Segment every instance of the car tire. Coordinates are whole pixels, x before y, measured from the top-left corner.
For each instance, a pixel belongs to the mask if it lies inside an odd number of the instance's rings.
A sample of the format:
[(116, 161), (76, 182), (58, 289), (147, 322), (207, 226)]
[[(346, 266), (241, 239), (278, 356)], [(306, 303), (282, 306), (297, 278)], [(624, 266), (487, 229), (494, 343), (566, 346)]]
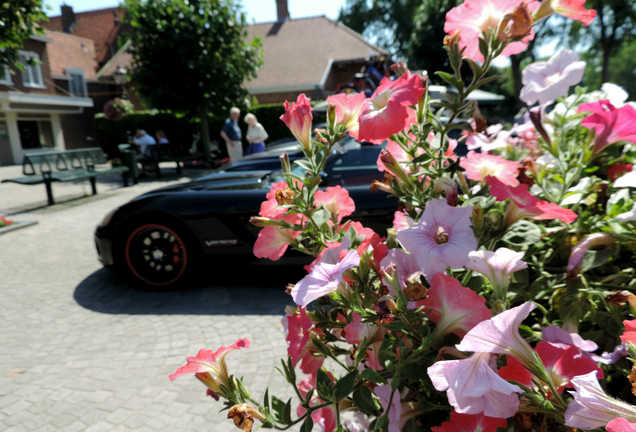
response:
[(119, 257), (116, 261), (116, 265), (133, 283), (136, 287), (148, 290), (168, 290), (183, 287), (185, 283), (191, 279), (199, 255), (197, 249), (190, 233), (173, 222), (145, 220), (129, 226), (119, 242)]

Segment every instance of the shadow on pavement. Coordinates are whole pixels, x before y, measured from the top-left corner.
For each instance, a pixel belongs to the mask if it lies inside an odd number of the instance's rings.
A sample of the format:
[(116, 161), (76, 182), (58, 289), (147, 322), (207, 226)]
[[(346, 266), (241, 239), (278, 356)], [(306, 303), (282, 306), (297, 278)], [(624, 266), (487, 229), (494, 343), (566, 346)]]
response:
[(219, 265), (215, 270), (206, 274), (201, 271), (200, 281), (185, 289), (172, 291), (144, 291), (136, 289), (110, 269), (104, 268), (96, 271), (87, 277), (75, 288), (73, 296), (76, 302), (84, 308), (98, 312), (112, 314), (168, 314), (255, 315), (282, 314), (285, 306), (292, 303), (289, 295), (285, 294), (284, 290), (287, 283), (295, 283), (305, 275), (302, 266), (267, 266), (246, 264), (237, 269)]

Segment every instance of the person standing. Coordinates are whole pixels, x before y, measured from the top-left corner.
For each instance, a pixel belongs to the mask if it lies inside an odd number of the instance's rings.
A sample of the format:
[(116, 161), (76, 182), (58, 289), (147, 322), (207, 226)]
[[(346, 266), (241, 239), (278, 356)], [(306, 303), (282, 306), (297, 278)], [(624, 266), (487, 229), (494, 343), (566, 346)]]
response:
[(231, 162), (237, 161), (241, 159), (243, 155), (241, 136), (241, 131), (238, 125), (238, 120), (240, 116), (240, 110), (236, 107), (232, 107), (230, 111), (230, 116), (226, 121), (224, 126), (221, 132), (221, 136), (226, 143), (229, 158)]
[(245, 116), (244, 120), (248, 127), (246, 138), (249, 144), (247, 151), (248, 156), (250, 154), (264, 152), (265, 148), (265, 141), (268, 137), (268, 135), (264, 128), (257, 120), (256, 115), (249, 113)]

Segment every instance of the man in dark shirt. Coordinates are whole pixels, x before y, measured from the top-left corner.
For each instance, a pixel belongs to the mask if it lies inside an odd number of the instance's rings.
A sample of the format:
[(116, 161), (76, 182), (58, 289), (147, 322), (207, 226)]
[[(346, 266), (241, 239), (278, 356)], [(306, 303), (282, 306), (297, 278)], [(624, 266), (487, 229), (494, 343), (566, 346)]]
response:
[(226, 143), (228, 154), (231, 162), (233, 162), (241, 159), (243, 155), (241, 136), (241, 131), (238, 124), (238, 120), (240, 116), (240, 110), (234, 106), (230, 111), (230, 116), (227, 120), (221, 132), (221, 136)]

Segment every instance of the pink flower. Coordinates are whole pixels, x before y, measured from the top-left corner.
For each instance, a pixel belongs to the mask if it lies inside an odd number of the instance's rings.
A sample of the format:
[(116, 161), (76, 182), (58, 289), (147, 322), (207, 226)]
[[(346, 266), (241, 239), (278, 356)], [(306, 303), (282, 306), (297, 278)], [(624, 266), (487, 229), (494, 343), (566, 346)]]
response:
[[(587, 27), (594, 19), (596, 15), (596, 11), (592, 9), (590, 10), (584, 8), (585, 0), (546, 0), (541, 9), (547, 8), (546, 15), (550, 14), (553, 12), (567, 17), (571, 19), (579, 21)], [(543, 14), (540, 9), (537, 14)]]
[(636, 144), (636, 109), (630, 105), (625, 105), (620, 108), (616, 108), (607, 100), (601, 100), (601, 101), (583, 104), (578, 107), (578, 112), (593, 112), (580, 123), (585, 127), (594, 130), (596, 134), (594, 153), (599, 153), (608, 146), (619, 141), (627, 141)]
[(632, 423), (627, 420), (623, 418), (616, 418), (608, 423), (605, 427), (608, 432), (636, 432), (636, 423)]
[(438, 324), (434, 333), (444, 335), (452, 332), (461, 337), (476, 325), (492, 316), (491, 312), (485, 305), (485, 299), (470, 289), (461, 285), (457, 279), (437, 272), (432, 278), (431, 286), (423, 303), (431, 320)]
[(542, 329), (542, 337), (544, 341), (549, 342), (553, 345), (563, 348), (566, 348), (570, 346), (575, 346), (585, 352), (593, 352), (598, 349), (598, 345), (594, 342), (590, 340), (586, 340), (576, 333), (570, 333), (563, 329), (554, 325), (552, 325)]
[(557, 388), (567, 385), (571, 379), (579, 375), (582, 375), (592, 371), (596, 372), (599, 378), (603, 378), (603, 373), (596, 363), (574, 346), (570, 346), (566, 348), (560, 347), (547, 342), (539, 342), (535, 349), (551, 376)]
[(352, 321), (344, 327), (344, 336), (348, 343), (353, 344), (359, 344), (365, 339), (370, 338), (374, 335), (378, 328), (374, 324), (370, 323), (363, 323), (359, 314), (354, 312), (352, 315)]
[(561, 50), (548, 61), (541, 61), (530, 64), (524, 69), (522, 79), (524, 87), (521, 90), (520, 97), (526, 104), (531, 105), (537, 102), (543, 106), (555, 100), (559, 97), (567, 95), (569, 87), (577, 84), (582, 80), (585, 69), (585, 62), (579, 61), (579, 57), (575, 52), (568, 50)]
[(351, 215), (355, 210), (355, 204), (349, 195), (348, 191), (340, 186), (335, 186), (331, 187), (327, 187), (325, 191), (317, 190), (314, 196), (314, 201), (317, 206), (321, 206), (328, 210), (334, 218), (336, 218), (338, 223), (343, 219), (341, 218)]
[[(344, 272), (359, 265), (360, 258), (356, 250), (347, 250), (349, 246), (349, 240), (345, 239), (339, 247), (327, 249), (323, 255), (321, 260), (313, 266), (311, 273), (303, 278), (292, 288), (291, 293), (293, 300), (299, 305), (306, 306), (313, 301), (338, 289), (344, 279)], [(340, 260), (340, 252), (347, 251), (344, 257)]]
[(311, 333), (314, 328), (313, 322), (306, 312), (305, 308), (299, 307), (297, 313), (290, 314), (286, 315), (287, 326), (286, 327), (287, 334), (286, 338), (288, 345), (288, 354), (292, 361), (294, 367), (300, 362), (302, 371), (314, 377), (318, 370), (322, 365), (324, 359), (312, 355), (310, 348), (310, 339)]
[(583, 260), (586, 253), (591, 247), (605, 246), (609, 246), (614, 243), (614, 239), (611, 235), (603, 233), (594, 233), (587, 236), (572, 249), (568, 262), (567, 269), (569, 275), (573, 275), (577, 274), (583, 264)]
[(468, 358), (460, 360), (438, 361), (427, 369), (428, 374), (435, 388), (439, 391), (446, 391), (449, 402), (459, 414), (482, 414), (486, 416), (498, 418), (507, 418), (513, 416), (519, 409), (519, 399), (513, 393), (523, 393), (522, 389), (502, 379), (490, 365), (490, 355), (486, 353), (477, 353)]
[(511, 199), (510, 215), (507, 215), (511, 223), (524, 217), (531, 217), (538, 220), (558, 219), (565, 223), (570, 223), (577, 219), (577, 214), (571, 210), (561, 207), (556, 204), (541, 200), (530, 194), (527, 184), (519, 184), (519, 186), (513, 188), (506, 185), (494, 177), (487, 177), (486, 181), (490, 186), (491, 194), (499, 201), (503, 201), (507, 199)]
[[(278, 226), (265, 226), (259, 233), (253, 248), (254, 255), (259, 258), (267, 258), (273, 261), (280, 259), (287, 249), (289, 245), (301, 232), (289, 228), (285, 228)], [(303, 216), (296, 214), (292, 214), (283, 218), (283, 221), (289, 224), (298, 224), (302, 222)]]
[[(393, 271), (395, 271), (399, 282), (403, 290), (407, 287), (407, 281), (413, 277), (421, 275), (422, 273), (416, 259), (415, 255), (406, 253), (406, 252), (399, 248), (395, 248), (389, 250), (386, 256), (380, 263), (380, 267), (383, 272), (389, 274)], [(390, 286), (388, 288), (392, 295), (397, 295)]]
[[(539, 5), (539, 1), (529, 0), (467, 0), (447, 12), (444, 28), (445, 33), (451, 35), (459, 30), (459, 49), (465, 49), (463, 56), (477, 62), (483, 62), (484, 58), (479, 49), (479, 37), (487, 39), (487, 35), (496, 30), (506, 15), (513, 12), (522, 4), (526, 6), (529, 11), (535, 10)], [(529, 34), (520, 41), (508, 43), (501, 55), (508, 56), (523, 52), (534, 37), (534, 31), (530, 30)]]
[(456, 345), (457, 349), (462, 351), (486, 353), (510, 355), (516, 358), (526, 365), (532, 364), (536, 356), (529, 344), (521, 337), (518, 330), (521, 323), (536, 306), (531, 302), (526, 302), (521, 305), (504, 311), (489, 319), (481, 322), (474, 327), (465, 335), (460, 344)]
[(335, 122), (338, 124), (343, 124), (346, 130), (350, 131), (353, 136), (358, 136), (359, 123), (358, 122), (359, 116), (366, 98), (364, 93), (354, 93), (350, 94), (342, 93), (329, 96), (327, 99), (326, 104), (335, 106), (336, 112)]
[(487, 277), (495, 289), (503, 293), (507, 288), (509, 284), (511, 274), (527, 268), (527, 264), (522, 260), (524, 253), (515, 251), (505, 248), (500, 248), (493, 252), (485, 250), (474, 251), (469, 253), (469, 262), (466, 267), (470, 269), (478, 272)]
[[(336, 429), (337, 425), (336, 413), (332, 405), (330, 405), (313, 411), (311, 415), (313, 422), (320, 426), (323, 432), (331, 432)], [(298, 389), (304, 399), (313, 388), (311, 377), (298, 383)], [(325, 402), (317, 396), (315, 391), (311, 399), (310, 404), (314, 406)], [(296, 413), (299, 418), (304, 415), (306, 411), (304, 407), (299, 404)]]
[(636, 407), (619, 400), (613, 398), (606, 394), (599, 384), (596, 372), (594, 371), (575, 377), (570, 381), (576, 390), (570, 394), (575, 398), (569, 404), (565, 413), (565, 425), (586, 430), (599, 428), (604, 426), (616, 418), (623, 418), (632, 422), (636, 421)]
[(477, 153), (471, 150), (466, 157), (460, 160), (460, 166), (464, 168), (466, 177), (472, 180), (479, 181), (483, 181), (490, 176), (496, 178), (504, 184), (510, 186), (515, 186), (520, 185), (517, 177), (520, 167), (519, 162), (513, 161), (509, 161), (499, 156), (486, 153)]
[(362, 108), (359, 119), (359, 133), (356, 139), (377, 143), (381, 143), (395, 133), (402, 132), (411, 122), (414, 111), (408, 107), (416, 104), (425, 91), (420, 77), (416, 74), (410, 74), (408, 71), (395, 81), (384, 78), (373, 94), (365, 103)]
[(636, 345), (636, 320), (624, 320), (623, 322), (625, 329), (625, 331), (620, 337), (621, 340), (626, 343), (629, 342)]
[(188, 357), (185, 365), (178, 368), (174, 373), (168, 376), (171, 381), (184, 374), (193, 374), (211, 390), (214, 395), (223, 394), (223, 388), (230, 389), (232, 384), (230, 382), (231, 378), (228, 373), (225, 361), (225, 356), (230, 352), (242, 348), (249, 348), (251, 342), (247, 339), (243, 338), (238, 340), (233, 344), (228, 347), (222, 346), (216, 351), (201, 349), (195, 357)]
[(303, 146), (306, 150), (310, 148), (311, 142), (312, 111), (310, 101), (304, 93), (299, 95), (298, 96), (296, 102), (290, 105), (288, 101), (285, 101), (285, 112), (280, 118), (287, 126), (295, 137)]
[(393, 224), (393, 228), (397, 231), (403, 230), (408, 228), (416, 224), (414, 220), (408, 216), (405, 212), (401, 211), (396, 211), (394, 214)]
[(480, 133), (476, 132), (470, 132), (464, 131), (466, 136), (466, 145), (469, 150), (475, 150), (480, 149), (484, 152), (488, 152), (497, 149), (507, 147), (511, 132), (503, 130), (503, 126), (500, 124), (495, 124), (488, 127), (485, 132)]
[(275, 219), (281, 219), (286, 212), (289, 209), (279, 204), (276, 196), (278, 192), (286, 190), (289, 186), (285, 180), (281, 180), (271, 185), (270, 191), (266, 194), (266, 200), (261, 203), (259, 214), (260, 216)]
[(452, 411), (450, 415), (450, 419), (439, 426), (430, 428), (432, 432), (497, 432), (499, 428), (505, 428), (507, 424), (506, 419), (488, 417), (481, 414), (460, 414), (454, 411)]
[(471, 225), (472, 207), (453, 207), (448, 205), (445, 200), (439, 199), (429, 200), (418, 224), (397, 232), (397, 239), (407, 251), (415, 255), (418, 264), (423, 274), (430, 275), (445, 271), (447, 267), (457, 268), (462, 267), (468, 263), (468, 253), (478, 246)]
[[(401, 411), (402, 409), (400, 399), (401, 397), (399, 391), (393, 392), (389, 380), (387, 385), (382, 385), (375, 387), (374, 392), (380, 400), (382, 406), (383, 412), (387, 412), (388, 408), (388, 432), (400, 432)], [(390, 402), (390, 408), (388, 407)], [(392, 393), (393, 395), (391, 400)]]

